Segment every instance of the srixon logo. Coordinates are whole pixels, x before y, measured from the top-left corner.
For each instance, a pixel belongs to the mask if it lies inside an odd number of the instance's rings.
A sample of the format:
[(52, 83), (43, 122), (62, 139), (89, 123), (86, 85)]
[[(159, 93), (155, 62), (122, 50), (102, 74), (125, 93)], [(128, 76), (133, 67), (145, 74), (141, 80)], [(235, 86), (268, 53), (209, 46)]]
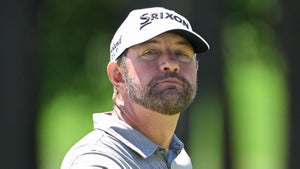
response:
[(180, 23), (188, 29), (190, 29), (189, 23), (183, 18), (172, 13), (165, 12), (162, 12), (158, 13), (150, 13), (152, 14), (146, 13), (140, 16), (140, 18), (142, 21), (140, 24), (140, 30), (144, 28), (146, 26), (152, 23), (157, 20), (164, 19), (168, 19)]

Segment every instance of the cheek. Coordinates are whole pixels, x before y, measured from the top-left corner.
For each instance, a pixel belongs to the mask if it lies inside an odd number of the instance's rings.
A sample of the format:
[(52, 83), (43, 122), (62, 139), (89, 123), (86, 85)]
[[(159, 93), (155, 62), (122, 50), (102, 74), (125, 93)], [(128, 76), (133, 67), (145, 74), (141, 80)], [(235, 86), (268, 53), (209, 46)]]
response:
[(138, 63), (140, 64), (134, 65), (134, 69), (132, 71), (132, 76), (136, 76), (132, 78), (134, 78), (142, 85), (148, 85), (148, 84), (152, 79), (152, 78), (158, 74), (159, 74), (155, 68), (155, 66), (148, 64), (144, 64)]
[(180, 69), (182, 70), (182, 74), (188, 81), (192, 83), (196, 83), (197, 79), (197, 69), (195, 68), (189, 68), (185, 69)]
[(196, 86), (197, 84), (197, 74), (196, 74), (192, 76), (190, 80), (190, 82), (192, 86)]
[(130, 80), (131, 85), (130, 83), (129, 85), (143, 86), (147, 85), (147, 81), (149, 80), (148, 78), (148, 74), (146, 70), (144, 69), (139, 69), (135, 67), (135, 69), (129, 69), (128, 71), (128, 75), (127, 75)]

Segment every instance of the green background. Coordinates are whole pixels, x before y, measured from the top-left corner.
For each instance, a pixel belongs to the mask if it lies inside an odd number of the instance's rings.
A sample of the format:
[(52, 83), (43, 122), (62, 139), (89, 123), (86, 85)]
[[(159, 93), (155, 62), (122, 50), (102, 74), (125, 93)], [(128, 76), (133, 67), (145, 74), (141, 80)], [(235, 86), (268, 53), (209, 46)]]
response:
[[(200, 89), (195, 102), (187, 112), (190, 116), (187, 126), (177, 126), (188, 128), (188, 140), (185, 144), (191, 156), (195, 169), (224, 169), (224, 121), (225, 116), (224, 107), (226, 107), (229, 136), (227, 136), (231, 146), (229, 154), (232, 157), (232, 169), (285, 169), (286, 164), (287, 144), (288, 91), (286, 77), (287, 69), (283, 54), (278, 43), (278, 36), (273, 27), (281, 23), (281, 11), (280, 6), (276, 0), (232, 0), (223, 2), (218, 11), (210, 11), (211, 15), (200, 23), (204, 24), (214, 18), (216, 13), (227, 13), (218, 20), (218, 27), (211, 30), (197, 30), (212, 46), (210, 58), (223, 66), (217, 68), (213, 63), (207, 63), (205, 58), (201, 58), (199, 64), (199, 74), (211, 74), (211, 71), (220, 69), (224, 91), (220, 94), (219, 89), (214, 86), (215, 81), (206, 81), (210, 78), (199, 78)], [(109, 82), (106, 73), (106, 66), (109, 60), (109, 45), (115, 31), (130, 9), (137, 7), (165, 5), (193, 17), (197, 28), (201, 28), (197, 21), (197, 10), (205, 10), (205, 6), (200, 6), (209, 2), (187, 1), (162, 2), (148, 1), (138, 1), (122, 0), (90, 0), (86, 1), (80, 0), (69, 1), (63, 0), (53, 0), (43, 2), (38, 13), (38, 29), (40, 36), (39, 52), (42, 64), (42, 73), (41, 102), (36, 130), (38, 136), (37, 143), (37, 149), (38, 165), (40, 169), (50, 169), (59, 168), (65, 154), (72, 145), (92, 129), (92, 113), (97, 112), (110, 111), (113, 105), (112, 96), (112, 86)], [(218, 45), (210, 35), (218, 34), (219, 40)], [(205, 69), (208, 64), (211, 68)], [(206, 84), (204, 88), (201, 84)]]

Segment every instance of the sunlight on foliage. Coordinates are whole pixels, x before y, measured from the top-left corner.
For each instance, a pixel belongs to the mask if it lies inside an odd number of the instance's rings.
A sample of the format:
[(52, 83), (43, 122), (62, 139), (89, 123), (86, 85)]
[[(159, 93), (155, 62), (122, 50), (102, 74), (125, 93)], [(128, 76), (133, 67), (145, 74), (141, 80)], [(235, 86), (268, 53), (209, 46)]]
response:
[(197, 104), (193, 105), (191, 112), (190, 129), (190, 141), (188, 147), (191, 147), (190, 152), (191, 160), (192, 158), (193, 168), (198, 169), (222, 169), (223, 167), (222, 147), (223, 143), (222, 134), (223, 128), (222, 104), (216, 93), (213, 91), (203, 91), (200, 95), (200, 99)]
[(287, 113), (288, 113), (287, 86), (285, 78), (284, 63), (278, 50), (271, 31), (266, 26), (255, 23), (239, 22), (235, 23), (231, 22), (226, 28), (224, 34), (224, 51), (226, 67), (225, 76), (229, 99), (229, 109), (231, 121), (231, 126), (233, 146), (233, 164), (235, 169), (283, 169), (285, 166), (286, 153)]

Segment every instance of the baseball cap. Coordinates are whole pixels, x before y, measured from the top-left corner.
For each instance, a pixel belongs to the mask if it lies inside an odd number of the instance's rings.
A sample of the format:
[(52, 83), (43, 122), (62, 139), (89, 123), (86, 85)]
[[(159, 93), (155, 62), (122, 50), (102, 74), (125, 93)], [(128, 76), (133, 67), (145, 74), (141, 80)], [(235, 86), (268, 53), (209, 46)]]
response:
[(110, 60), (114, 61), (128, 48), (134, 45), (142, 43), (155, 37), (163, 33), (168, 32), (172, 32), (184, 37), (191, 43), (195, 53), (200, 53), (209, 50), (209, 46), (207, 42), (199, 35), (193, 31), (191, 26), (188, 20), (184, 17), (172, 10), (167, 9), (162, 7), (153, 7), (151, 8), (137, 9), (130, 12), (126, 19), (123, 22), (116, 32), (111, 42), (110, 47)]

